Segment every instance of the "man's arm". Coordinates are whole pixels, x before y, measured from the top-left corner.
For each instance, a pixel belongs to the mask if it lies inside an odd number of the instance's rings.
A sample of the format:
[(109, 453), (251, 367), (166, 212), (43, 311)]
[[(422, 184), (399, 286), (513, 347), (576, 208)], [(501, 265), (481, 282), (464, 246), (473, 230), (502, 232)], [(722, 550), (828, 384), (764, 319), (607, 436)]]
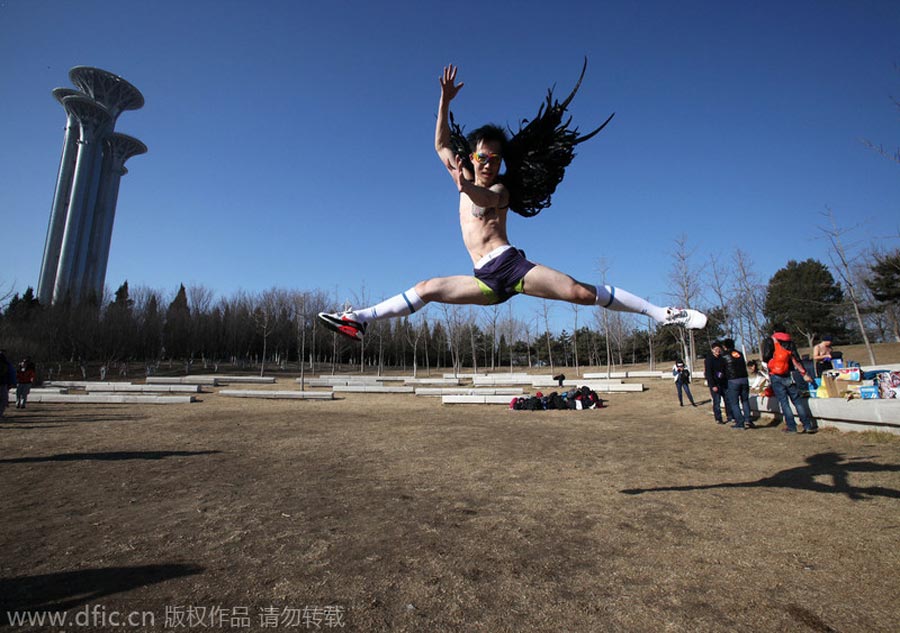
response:
[(790, 351), (791, 353), (791, 359), (796, 371), (802, 375), (804, 380), (808, 383), (814, 382), (811, 376), (809, 376), (801, 359), (795, 345), (792, 344)]
[(448, 170), (452, 172), (456, 169), (456, 157), (450, 142), (451, 132), (449, 122), (449, 106), (464, 84), (454, 85), (458, 69), (451, 64), (443, 69), (442, 76), (440, 80), (441, 92), (435, 135), (435, 149), (441, 161)]
[(495, 208), (500, 209), (506, 209), (509, 205), (509, 196), (508, 191), (504, 185), (497, 183), (488, 188), (477, 185), (466, 177), (463, 171), (462, 161), (459, 157), (455, 157), (456, 169), (451, 171), (451, 175), (457, 185), (459, 191), (469, 197), (474, 204), (483, 209)]

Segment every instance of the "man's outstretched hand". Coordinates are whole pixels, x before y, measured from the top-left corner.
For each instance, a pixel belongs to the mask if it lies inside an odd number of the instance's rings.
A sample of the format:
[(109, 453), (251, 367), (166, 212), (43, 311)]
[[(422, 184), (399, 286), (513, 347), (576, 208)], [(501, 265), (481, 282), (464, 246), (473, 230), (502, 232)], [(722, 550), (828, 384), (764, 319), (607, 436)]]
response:
[(459, 90), (463, 87), (464, 83), (455, 84), (458, 68), (451, 64), (444, 68), (440, 82), (442, 94), (442, 98), (448, 103), (458, 94)]

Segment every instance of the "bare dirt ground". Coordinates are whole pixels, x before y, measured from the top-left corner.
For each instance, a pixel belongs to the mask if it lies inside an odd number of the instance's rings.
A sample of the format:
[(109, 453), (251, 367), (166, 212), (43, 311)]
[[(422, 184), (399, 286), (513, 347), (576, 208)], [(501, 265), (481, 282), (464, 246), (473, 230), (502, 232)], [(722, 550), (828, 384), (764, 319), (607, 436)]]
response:
[[(441, 406), (439, 399), (397, 395), (348, 394), (334, 401), (277, 401), (228, 398), (209, 392), (193, 405), (31, 405), (0, 420), (0, 612), (67, 613), (67, 626), (18, 626), (1, 617), (0, 629), (54, 631), (348, 630), (357, 631), (790, 631), (839, 632), (896, 631), (900, 616), (900, 440), (881, 434), (784, 435), (777, 426), (742, 432), (714, 424), (708, 406), (678, 408), (672, 383), (655, 379), (644, 393), (608, 394), (608, 409), (578, 412), (514, 412), (499, 406)], [(144, 615), (129, 626), (113, 627), (133, 611)], [(297, 384), (287, 378), (271, 388), (293, 389)], [(694, 384), (695, 397), (706, 401), (703, 385)]]

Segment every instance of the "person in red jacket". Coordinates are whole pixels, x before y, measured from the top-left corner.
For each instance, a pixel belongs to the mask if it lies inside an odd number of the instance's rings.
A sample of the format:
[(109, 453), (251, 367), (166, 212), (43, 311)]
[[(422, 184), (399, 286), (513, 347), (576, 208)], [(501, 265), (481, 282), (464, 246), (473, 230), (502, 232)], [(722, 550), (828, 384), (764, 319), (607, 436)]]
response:
[(33, 362), (28, 358), (26, 358), (19, 364), (16, 375), (17, 379), (16, 398), (16, 408), (26, 409), (27, 399), (32, 385), (35, 379), (35, 368)]

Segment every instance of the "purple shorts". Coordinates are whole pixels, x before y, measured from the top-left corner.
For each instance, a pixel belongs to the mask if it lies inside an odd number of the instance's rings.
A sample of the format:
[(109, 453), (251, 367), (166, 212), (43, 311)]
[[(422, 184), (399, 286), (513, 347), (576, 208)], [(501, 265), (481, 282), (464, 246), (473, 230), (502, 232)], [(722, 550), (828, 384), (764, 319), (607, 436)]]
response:
[(524, 276), (537, 265), (526, 259), (524, 251), (511, 247), (486, 263), (480, 268), (474, 269), (474, 275), (484, 295), (490, 299), (489, 304), (498, 304), (506, 301), (515, 294), (522, 293)]

